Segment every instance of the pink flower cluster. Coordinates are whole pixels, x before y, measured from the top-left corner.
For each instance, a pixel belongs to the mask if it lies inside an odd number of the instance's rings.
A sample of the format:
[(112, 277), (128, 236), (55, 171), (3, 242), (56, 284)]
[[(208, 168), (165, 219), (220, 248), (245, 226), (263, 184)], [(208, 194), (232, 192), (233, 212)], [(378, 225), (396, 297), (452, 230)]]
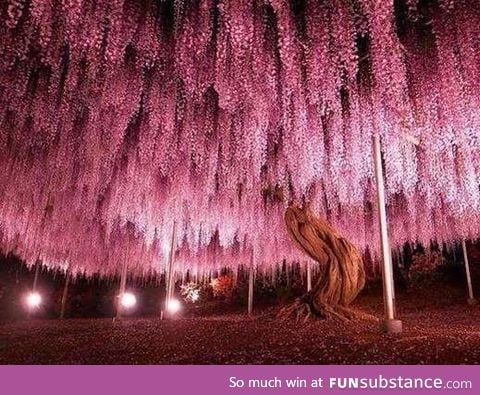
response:
[(480, 225), (480, 1), (442, 0), (428, 2), (381, 0), (209, 0), (187, 1), (85, 0), (8, 0), (0, 8), (0, 244), (3, 251), (14, 251), (31, 263), (40, 258), (49, 265), (69, 265), (79, 271), (114, 273), (127, 261), (129, 270), (141, 273), (165, 270), (173, 223), (177, 224), (176, 259), (180, 270), (192, 269), (198, 273), (250, 263), (253, 247), (255, 264), (271, 267), (283, 259), (301, 261), (304, 257), (290, 241), (283, 225), (283, 212), (288, 202), (307, 202), (361, 248), (378, 252), (378, 232), (372, 150), (372, 134), (382, 135), (390, 230), (393, 247), (409, 241), (450, 243), (460, 238), (479, 237)]

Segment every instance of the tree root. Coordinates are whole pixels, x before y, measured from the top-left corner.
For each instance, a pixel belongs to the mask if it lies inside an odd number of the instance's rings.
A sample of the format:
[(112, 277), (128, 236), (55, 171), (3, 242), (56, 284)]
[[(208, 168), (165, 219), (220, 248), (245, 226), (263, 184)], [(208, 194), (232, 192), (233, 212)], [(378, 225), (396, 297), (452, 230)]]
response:
[(343, 322), (349, 322), (355, 320), (371, 320), (378, 321), (378, 318), (372, 315), (356, 309), (339, 305), (332, 306), (324, 304), (315, 307), (314, 305), (303, 298), (297, 298), (293, 303), (282, 308), (277, 315), (277, 318), (284, 320), (292, 319), (293, 317), (297, 323), (301, 321), (304, 323), (311, 319), (322, 319), (327, 320), (331, 319)]
[(282, 308), (277, 315), (277, 319), (278, 318), (285, 320), (292, 318), (296, 318), (295, 319), (298, 323), (303, 316), (303, 322), (306, 322), (313, 314), (312, 310), (309, 303), (304, 302), (299, 298), (293, 303), (289, 305)]

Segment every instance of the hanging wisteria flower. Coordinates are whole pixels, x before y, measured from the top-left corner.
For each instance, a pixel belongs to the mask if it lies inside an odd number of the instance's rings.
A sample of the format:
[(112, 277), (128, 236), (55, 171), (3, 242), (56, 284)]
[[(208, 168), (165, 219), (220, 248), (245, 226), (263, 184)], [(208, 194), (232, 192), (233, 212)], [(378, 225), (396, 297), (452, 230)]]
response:
[(164, 1), (96, 0), (9, 0), (0, 11), (0, 212), (0, 249), (16, 252), (31, 264), (40, 258), (51, 266), (71, 262), (72, 268), (86, 272), (116, 273), (126, 261), (133, 272), (165, 271), (170, 248), (172, 223), (179, 224), (174, 250), (177, 263), (201, 276), (226, 266), (235, 267), (248, 263), (254, 246), (258, 267), (300, 257), (284, 230), (283, 213), (289, 202), (309, 204), (361, 248), (378, 251), (372, 143), (374, 133), (382, 136), (390, 228), (394, 246), (410, 240), (451, 242), (459, 238), (480, 235), (480, 80), (480, 2), (433, 0), (427, 8), (416, 0), (340, 0), (292, 2), (278, 0)]

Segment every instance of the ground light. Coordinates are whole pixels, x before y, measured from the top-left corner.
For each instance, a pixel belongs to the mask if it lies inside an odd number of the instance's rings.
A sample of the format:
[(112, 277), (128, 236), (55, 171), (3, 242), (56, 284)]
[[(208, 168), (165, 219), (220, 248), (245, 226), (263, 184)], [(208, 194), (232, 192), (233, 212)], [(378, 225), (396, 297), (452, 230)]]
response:
[(40, 294), (37, 292), (31, 292), (27, 295), (26, 299), (26, 303), (28, 308), (33, 309), (35, 309), (39, 307), (42, 302), (42, 298)]
[(129, 292), (127, 292), (120, 296), (120, 303), (122, 307), (127, 308), (131, 308), (135, 306), (137, 301), (135, 295)]
[(167, 306), (166, 306), (169, 313), (173, 314), (178, 312), (181, 308), (181, 304), (179, 300), (175, 299), (172, 299), (167, 302)]

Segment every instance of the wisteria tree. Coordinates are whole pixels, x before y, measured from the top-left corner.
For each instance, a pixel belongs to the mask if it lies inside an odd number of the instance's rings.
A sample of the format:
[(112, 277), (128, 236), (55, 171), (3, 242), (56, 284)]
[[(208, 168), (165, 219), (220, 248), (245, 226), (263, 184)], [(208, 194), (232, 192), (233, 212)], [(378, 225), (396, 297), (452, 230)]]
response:
[(323, 318), (333, 317), (343, 319), (357, 318), (362, 315), (348, 307), (362, 289), (365, 283), (365, 273), (361, 256), (357, 250), (349, 241), (342, 237), (324, 220), (317, 218), (307, 207), (292, 206), (287, 209), (285, 216), (286, 225), (295, 243), (322, 267), (323, 275), (319, 277), (315, 285), (292, 305), (281, 310), (280, 316), (287, 317), (294, 315), (298, 320), (303, 314), (305, 320), (312, 316), (319, 316)]
[[(390, 229), (393, 246), (409, 241), (450, 243), (462, 237), (478, 237), (480, 228), (480, 81), (480, 2), (472, 0), (203, 0), (188, 1), (82, 0), (7, 0), (0, 5), (0, 235), (2, 250), (15, 251), (31, 264), (39, 258), (49, 265), (68, 265), (74, 271), (116, 273), (127, 262), (130, 271), (164, 270), (173, 221), (179, 224), (177, 263), (185, 270), (209, 272), (224, 266), (234, 267), (249, 262), (253, 247), (257, 266), (268, 266), (282, 259), (297, 260), (303, 255), (290, 240), (282, 217), (289, 203), (308, 203), (311, 209), (360, 249), (378, 250), (371, 139), (374, 134), (382, 137)], [(282, 200), (265, 190), (282, 190)], [(417, 146), (409, 144), (408, 137), (420, 141)]]

